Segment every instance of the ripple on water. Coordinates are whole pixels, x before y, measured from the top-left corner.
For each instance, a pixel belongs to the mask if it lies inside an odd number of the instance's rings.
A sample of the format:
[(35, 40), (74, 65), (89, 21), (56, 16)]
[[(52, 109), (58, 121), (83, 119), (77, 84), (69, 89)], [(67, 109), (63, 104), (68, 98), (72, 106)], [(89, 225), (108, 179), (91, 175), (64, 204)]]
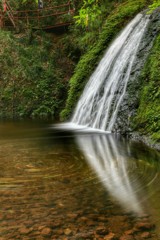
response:
[[(84, 145), (78, 145), (74, 141), (73, 136), (60, 140), (41, 138), (43, 139), (28, 138), (0, 140), (0, 182), (0, 199), (1, 211), (0, 209), (1, 238), (5, 240), (20, 239), (55, 239), (59, 240), (64, 239), (106, 239), (122, 238), (124, 236), (133, 236), (139, 240), (145, 238), (141, 235), (149, 233), (151, 239), (157, 239), (152, 232), (154, 228), (152, 225), (136, 225), (140, 222), (150, 224), (150, 220), (157, 224), (158, 220), (152, 202), (155, 204), (155, 208), (158, 209), (158, 205), (156, 200), (160, 195), (158, 187), (160, 178), (159, 173), (159, 163), (152, 154), (147, 156), (141, 150), (139, 158), (137, 146), (127, 145), (126, 149), (123, 144), (118, 141), (114, 144), (113, 139), (108, 140), (100, 135), (81, 135), (81, 139), (87, 148), (87, 156), (84, 150)], [(131, 193), (136, 196), (138, 203), (142, 205), (144, 213), (148, 214), (141, 216), (135, 216), (131, 210), (126, 211), (121, 205), (124, 200), (119, 198), (116, 194), (120, 192), (116, 188), (118, 188), (117, 181), (125, 186), (119, 189), (124, 194)], [(94, 166), (90, 166), (92, 161), (95, 161), (96, 166), (105, 170), (105, 175), (95, 171)], [(110, 152), (108, 146), (112, 146)], [(102, 147), (104, 148), (99, 148), (99, 142)], [(111, 185), (115, 180), (115, 185)], [(106, 185), (108, 181), (110, 185)]]

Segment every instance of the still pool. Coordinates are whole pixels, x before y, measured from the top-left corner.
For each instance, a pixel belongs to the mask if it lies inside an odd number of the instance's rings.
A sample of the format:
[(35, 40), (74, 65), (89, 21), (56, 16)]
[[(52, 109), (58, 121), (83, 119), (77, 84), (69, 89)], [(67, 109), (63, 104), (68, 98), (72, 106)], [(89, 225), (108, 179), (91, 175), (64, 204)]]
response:
[(156, 240), (160, 239), (160, 154), (142, 144), (130, 141), (121, 137), (110, 134), (88, 132), (57, 130), (48, 124), (31, 122), (0, 122), (0, 240), (40, 240), (44, 239), (57, 240), (85, 240), (89, 239), (98, 240), (104, 239), (109, 240), (132, 240), (151, 239)]

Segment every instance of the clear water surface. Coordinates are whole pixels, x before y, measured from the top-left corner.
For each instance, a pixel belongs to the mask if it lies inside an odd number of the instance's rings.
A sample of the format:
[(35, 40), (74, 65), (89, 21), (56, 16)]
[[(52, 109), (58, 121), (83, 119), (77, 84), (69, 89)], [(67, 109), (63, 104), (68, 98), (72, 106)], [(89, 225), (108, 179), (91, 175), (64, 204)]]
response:
[(132, 142), (119, 136), (116, 136), (112, 134), (75, 131), (63, 130), (58, 130), (47, 123), (27, 122), (0, 122), (0, 240), (29, 240), (54, 239), (61, 240), (74, 239), (78, 240), (87, 239), (117, 239), (121, 240), (160, 239), (160, 163), (159, 153), (139, 143)]

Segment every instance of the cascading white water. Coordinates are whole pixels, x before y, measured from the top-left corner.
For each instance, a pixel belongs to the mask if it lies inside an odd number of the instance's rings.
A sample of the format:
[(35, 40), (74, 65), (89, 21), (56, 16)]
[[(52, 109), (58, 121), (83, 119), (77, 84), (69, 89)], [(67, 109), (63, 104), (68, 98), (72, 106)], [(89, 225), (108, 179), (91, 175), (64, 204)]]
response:
[(117, 37), (108, 50), (100, 62), (97, 68), (90, 78), (79, 101), (72, 119), (71, 122), (76, 124), (98, 129), (111, 131), (115, 123), (119, 109), (125, 94), (127, 86), (128, 81), (135, 61), (139, 46), (149, 21), (149, 17), (138, 14), (126, 27), (121, 34)]

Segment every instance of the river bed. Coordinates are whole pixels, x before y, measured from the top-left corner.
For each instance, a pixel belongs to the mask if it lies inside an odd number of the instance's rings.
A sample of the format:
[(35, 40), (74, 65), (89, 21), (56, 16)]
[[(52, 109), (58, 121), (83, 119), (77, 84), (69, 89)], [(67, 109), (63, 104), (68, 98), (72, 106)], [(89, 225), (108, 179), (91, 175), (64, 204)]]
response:
[(110, 240), (132, 240), (151, 239), (156, 240), (160, 239), (160, 190), (159, 186), (160, 180), (160, 154), (142, 144), (130, 141), (119, 136), (111, 134), (87, 132), (73, 132), (62, 130), (57, 130), (47, 123), (27, 122), (0, 122), (0, 236), (0, 240), (39, 240), (43, 239), (70, 240), (79, 240), (88, 239), (99, 240), (103, 239)]

